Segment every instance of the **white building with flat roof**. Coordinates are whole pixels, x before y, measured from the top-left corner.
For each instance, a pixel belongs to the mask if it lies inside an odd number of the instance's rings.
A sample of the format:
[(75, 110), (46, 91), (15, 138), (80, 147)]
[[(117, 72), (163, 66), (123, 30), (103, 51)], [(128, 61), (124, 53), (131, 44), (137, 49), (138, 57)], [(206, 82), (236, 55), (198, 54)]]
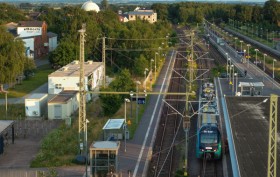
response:
[[(57, 94), (65, 90), (79, 91), (80, 73), (80, 64), (78, 60), (76, 60), (52, 73), (48, 76), (48, 93), (51, 94)], [(88, 61), (84, 63), (84, 69), (85, 89), (86, 91), (90, 91), (95, 89), (98, 86), (102, 79), (103, 73), (103, 62), (98, 62)], [(90, 94), (87, 94), (87, 100), (91, 100), (91, 98)]]

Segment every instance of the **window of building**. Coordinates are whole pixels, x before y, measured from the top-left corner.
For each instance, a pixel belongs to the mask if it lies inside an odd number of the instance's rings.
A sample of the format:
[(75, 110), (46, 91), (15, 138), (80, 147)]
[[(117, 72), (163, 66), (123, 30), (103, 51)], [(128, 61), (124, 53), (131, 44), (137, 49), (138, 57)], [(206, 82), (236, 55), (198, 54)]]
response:
[(150, 16), (147, 17), (150, 18)]
[(55, 84), (55, 88), (58, 89), (62, 89), (62, 85), (60, 84)]

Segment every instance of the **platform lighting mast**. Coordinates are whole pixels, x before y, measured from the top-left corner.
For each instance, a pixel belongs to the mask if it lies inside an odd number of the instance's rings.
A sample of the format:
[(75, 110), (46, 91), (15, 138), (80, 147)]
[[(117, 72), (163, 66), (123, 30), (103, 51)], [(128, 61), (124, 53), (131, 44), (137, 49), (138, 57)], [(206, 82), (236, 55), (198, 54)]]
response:
[(86, 117), (85, 98), (86, 93), (85, 89), (84, 70), (84, 47), (85, 39), (86, 33), (85, 35), (86, 29), (86, 24), (83, 24), (81, 29), (78, 31), (80, 34), (80, 51), (79, 55), (80, 71), (79, 90), (79, 99), (80, 97), (79, 106), (79, 141), (80, 153), (81, 155), (84, 151), (86, 145), (85, 142), (86, 121)]
[(267, 177), (276, 177), (277, 165), (277, 125), (278, 107), (278, 96), (273, 94), (271, 94), (270, 101), (270, 105), (269, 130), (269, 138), (268, 157), (268, 166)]

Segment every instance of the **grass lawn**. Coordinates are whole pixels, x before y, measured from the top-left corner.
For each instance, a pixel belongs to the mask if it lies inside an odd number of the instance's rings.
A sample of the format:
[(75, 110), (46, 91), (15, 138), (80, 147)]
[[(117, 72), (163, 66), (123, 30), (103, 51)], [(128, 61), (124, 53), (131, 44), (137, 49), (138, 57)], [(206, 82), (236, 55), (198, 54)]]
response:
[[(9, 88), (8, 91), (8, 98), (17, 98), (22, 97), (29, 93), (35, 89), (42, 85), (48, 81), (48, 75), (53, 72), (54, 72), (54, 69), (50, 68), (52, 67), (48, 65), (44, 65), (37, 68), (34, 73), (35, 74), (34, 76), (27, 79), (23, 80), (21, 84), (15, 85), (15, 88)], [(1, 94), (0, 96), (1, 100), (5, 98), (3, 94)]]

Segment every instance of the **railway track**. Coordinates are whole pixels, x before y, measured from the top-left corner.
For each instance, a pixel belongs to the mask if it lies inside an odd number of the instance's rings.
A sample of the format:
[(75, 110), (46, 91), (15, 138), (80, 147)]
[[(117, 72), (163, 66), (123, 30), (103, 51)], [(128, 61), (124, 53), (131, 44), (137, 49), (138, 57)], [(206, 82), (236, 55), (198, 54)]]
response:
[[(157, 135), (153, 149), (153, 153), (149, 169), (148, 176), (159, 177), (170, 177), (175, 176), (175, 173), (179, 166), (179, 162), (183, 154), (175, 146), (179, 143), (184, 142), (185, 136), (182, 126), (183, 119), (178, 113), (184, 114), (185, 108), (185, 102), (181, 100), (185, 100), (185, 97), (181, 97), (174, 95), (170, 95), (166, 97), (166, 98), (162, 113), (161, 114), (160, 123), (158, 128)], [(172, 77), (171, 82), (169, 87), (169, 91), (174, 92), (186, 92), (186, 83), (185, 79), (188, 74), (186, 69), (184, 68), (187, 64), (187, 54), (186, 49), (191, 40), (183, 36), (185, 35), (180, 35), (183, 37), (180, 40), (182, 45), (178, 46), (178, 51), (174, 67), (175, 72), (172, 73)], [(216, 61), (216, 64), (213, 60), (205, 59), (197, 60), (197, 64), (200, 65), (199, 68), (208, 69), (215, 67), (217, 63), (224, 64), (226, 61), (212, 48), (210, 48), (209, 53), (207, 57), (214, 57)], [(218, 170), (216, 163), (210, 163), (210, 161), (207, 161), (205, 168), (200, 166), (202, 161), (198, 161), (195, 157), (191, 157), (189, 152), (188, 158), (197, 160), (196, 165), (199, 170), (200, 171), (196, 172), (196, 176), (201, 175), (203, 168), (206, 174), (214, 174), (210, 171), (217, 172)], [(195, 54), (197, 58), (205, 54), (206, 47), (197, 45), (194, 45), (194, 49), (196, 50)], [(210, 77), (211, 73), (209, 70), (207, 78), (202, 78), (203, 80), (207, 80)], [(195, 143), (193, 141), (194, 147), (189, 147), (190, 151), (195, 149)], [(176, 31), (181, 34), (184, 34), (184, 30)], [(195, 123), (191, 123), (192, 126), (195, 127)], [(194, 135), (192, 140), (196, 139)], [(201, 78), (196, 79), (201, 80)], [(192, 130), (194, 133), (196, 132)], [(216, 177), (220, 177), (219, 175)]]
[[(179, 114), (184, 112), (185, 102), (179, 101), (179, 99), (185, 99), (181, 97), (183, 96), (170, 95), (165, 98), (165, 102), (161, 116), (156, 139), (155, 142), (152, 159), (150, 165), (149, 172), (148, 176), (159, 177), (171, 177), (175, 176), (175, 172), (178, 167), (179, 162), (180, 158), (180, 153), (178, 149), (175, 145), (184, 139), (184, 136), (182, 126), (183, 118)], [(177, 53), (175, 62), (174, 67), (175, 72), (172, 73), (172, 78), (169, 87), (168, 92), (185, 92), (185, 80), (181, 77), (186, 75), (186, 69), (181, 69), (187, 61), (181, 58), (186, 57), (186, 47), (179, 46), (178, 50), (183, 52)]]
[[(176, 151), (176, 147), (174, 146), (180, 125), (182, 122), (182, 117), (180, 117), (178, 113), (183, 106), (178, 104), (182, 104), (182, 102), (178, 102), (179, 96), (174, 95), (166, 97), (166, 102), (167, 102), (164, 106), (157, 135), (157, 139), (155, 144), (156, 148), (154, 152), (155, 152), (153, 156), (152, 162), (153, 166), (153, 176), (156, 177), (170, 177), (174, 176), (174, 153)], [(171, 75), (176, 79), (172, 79), (169, 89), (170, 92), (180, 92), (182, 89), (182, 80), (175, 72)], [(178, 60), (174, 63), (176, 68), (181, 67), (183, 60)]]
[(203, 161), (202, 159), (201, 173), (200, 177), (215, 177), (219, 176), (217, 174), (217, 161), (210, 161), (206, 160), (206, 157)]
[[(209, 50), (208, 51), (208, 55), (209, 56), (205, 57), (210, 59), (205, 59), (197, 60), (197, 63), (201, 71), (198, 71), (198, 75), (203, 73), (202, 72), (207, 69), (210, 71), (204, 73), (204, 75), (199, 83), (200, 86), (203, 82), (211, 80), (212, 76), (212, 74), (211, 69), (218, 66), (225, 66), (226, 64), (226, 59), (222, 57), (219, 53), (216, 48), (210, 46)], [(202, 160), (198, 160), (197, 164), (200, 164), (200, 169), (197, 173), (196, 175), (201, 177), (222, 177), (222, 163), (220, 159), (220, 161), (212, 160), (207, 160), (207, 156), (206, 158)], [(204, 53), (206, 49), (202, 46), (197, 45), (195, 48), (198, 54), (200, 53)], [(191, 175), (191, 176), (195, 176), (195, 175)]]

